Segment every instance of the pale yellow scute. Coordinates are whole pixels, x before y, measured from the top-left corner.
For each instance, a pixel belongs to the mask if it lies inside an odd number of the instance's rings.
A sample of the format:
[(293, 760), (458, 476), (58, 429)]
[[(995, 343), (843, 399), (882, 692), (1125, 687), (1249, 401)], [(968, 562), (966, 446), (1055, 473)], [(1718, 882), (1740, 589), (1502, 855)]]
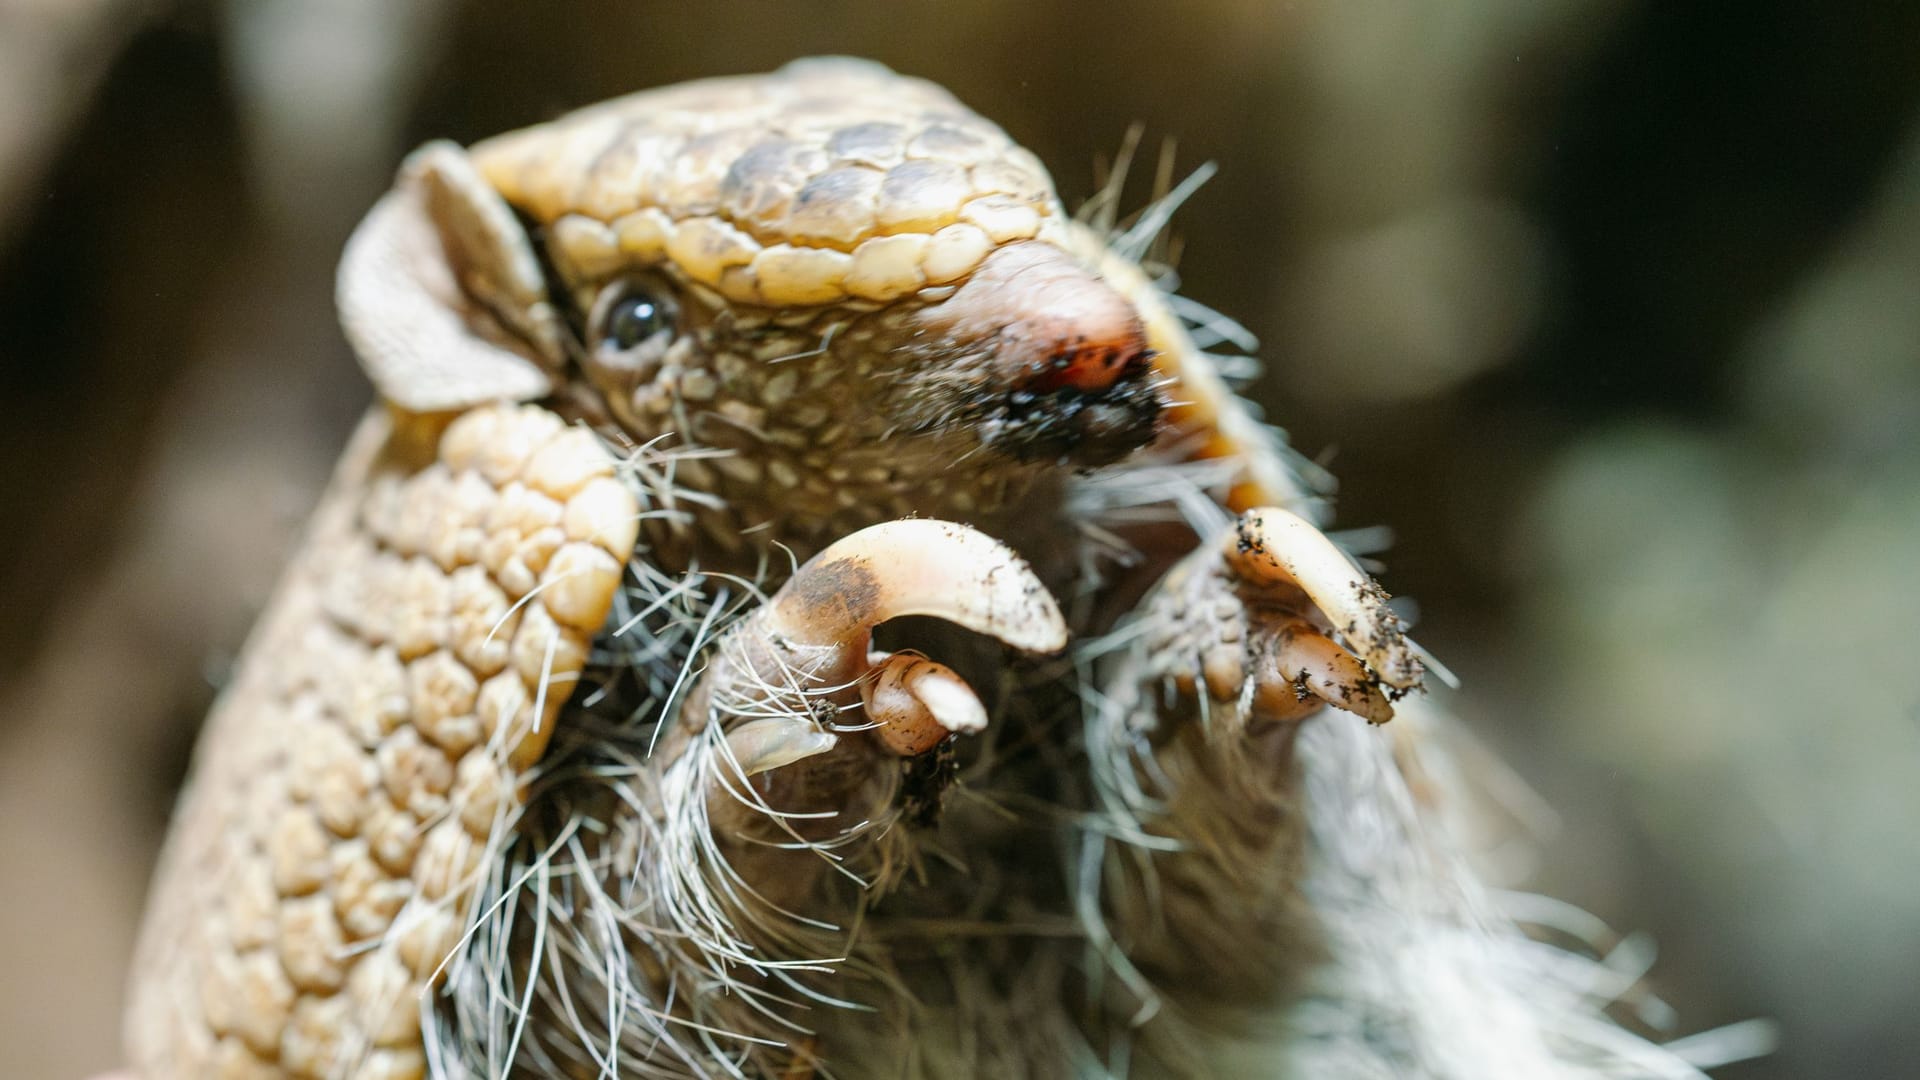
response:
[(127, 1033), (130, 1060), (146, 1080), (213, 1077), (416, 1078), (425, 1074), (419, 1014), (425, 982), (458, 939), (493, 820), (517, 795), (518, 771), (537, 759), (608, 609), (633, 542), (638, 508), (599, 441), (538, 407), (501, 405), (475, 409), (447, 427), (424, 462), (381, 410), (362, 423), (308, 538), (210, 719), (155, 882), (133, 981)]

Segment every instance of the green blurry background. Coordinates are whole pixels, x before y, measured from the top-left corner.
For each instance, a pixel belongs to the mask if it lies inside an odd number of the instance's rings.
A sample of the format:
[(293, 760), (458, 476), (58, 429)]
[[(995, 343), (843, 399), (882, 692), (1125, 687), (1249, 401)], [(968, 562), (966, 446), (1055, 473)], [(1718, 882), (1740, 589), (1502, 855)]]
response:
[(761, 70), (808, 52), (860, 53), (944, 83), (1049, 161), (1070, 204), (1093, 191), (1094, 165), (1139, 121), (1151, 155), (1176, 138), (1178, 168), (1221, 167), (1176, 220), (1185, 290), (1258, 334), (1269, 370), (1252, 391), (1300, 447), (1340, 475), (1339, 524), (1393, 529), (1387, 586), (1420, 602), (1420, 637), (1465, 679), (1451, 703), (1556, 812), (1504, 869), (1626, 931), (1617, 966), (1659, 948), (1645, 986), (1673, 1005), (1682, 1034), (1757, 1015), (1779, 1020), (1783, 1049), (1721, 1074), (1739, 1078), (1920, 1076), (1920, 215), (1920, 5), (1872, 2), (1687, 4), (1650, 0), (1186, 0), (1180, 3), (872, 2), (574, 3), (0, 0), (0, 867), (0, 1075), (59, 1079), (113, 1062), (120, 980), (146, 874), (196, 726), (368, 393), (332, 324), (330, 272), (342, 240), (408, 146), (434, 135), (468, 140), (626, 90), (708, 74)]

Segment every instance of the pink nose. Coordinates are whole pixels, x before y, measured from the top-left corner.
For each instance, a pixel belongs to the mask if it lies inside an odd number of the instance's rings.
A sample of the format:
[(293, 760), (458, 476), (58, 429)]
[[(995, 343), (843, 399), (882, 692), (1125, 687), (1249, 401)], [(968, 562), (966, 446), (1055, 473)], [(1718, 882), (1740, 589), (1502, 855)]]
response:
[(991, 354), (993, 374), (1005, 385), (1043, 393), (1070, 387), (1087, 393), (1104, 390), (1144, 367), (1150, 358), (1143, 325), (1133, 307), (1117, 291), (1061, 249), (1038, 241), (1011, 244), (994, 251), (952, 297), (927, 312), (928, 321), (957, 340), (975, 342)]

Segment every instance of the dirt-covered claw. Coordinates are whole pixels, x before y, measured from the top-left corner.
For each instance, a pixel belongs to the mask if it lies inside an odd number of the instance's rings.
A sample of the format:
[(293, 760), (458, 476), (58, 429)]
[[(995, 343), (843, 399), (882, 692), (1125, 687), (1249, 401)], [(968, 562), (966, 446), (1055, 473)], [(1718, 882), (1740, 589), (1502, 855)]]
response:
[(1379, 724), (1393, 718), (1393, 700), (1420, 686), (1424, 669), (1397, 616), (1387, 605), (1388, 595), (1311, 524), (1286, 511), (1271, 508), (1248, 511), (1218, 540), (1193, 552), (1162, 581), (1141, 613), (1140, 642), (1156, 658), (1146, 667), (1150, 677), (1166, 679), (1186, 699), (1203, 692), (1216, 706), (1230, 705), (1246, 724), (1298, 721), (1326, 704)]
[(1254, 709), (1264, 718), (1287, 719), (1317, 709), (1323, 703), (1360, 716), (1374, 724), (1384, 723), (1393, 717), (1393, 708), (1385, 692), (1363, 664), (1336, 643), (1303, 621), (1294, 621), (1272, 629), (1260, 647), (1255, 679)]
[(1279, 508), (1260, 508), (1243, 513), (1225, 542), (1224, 554), (1229, 567), (1240, 580), (1252, 585), (1291, 586), (1303, 591), (1334, 629), (1367, 664), (1378, 681), (1399, 689), (1410, 689), (1421, 683), (1424, 667), (1405, 636), (1403, 622), (1387, 605), (1388, 595), (1317, 528), (1298, 516)]

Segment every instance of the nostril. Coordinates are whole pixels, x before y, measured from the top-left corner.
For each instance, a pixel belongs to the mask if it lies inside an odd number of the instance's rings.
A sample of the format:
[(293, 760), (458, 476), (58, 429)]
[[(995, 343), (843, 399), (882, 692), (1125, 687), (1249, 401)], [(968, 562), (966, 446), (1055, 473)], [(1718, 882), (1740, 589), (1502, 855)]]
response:
[(1065, 388), (1091, 393), (1106, 389), (1148, 366), (1152, 352), (1139, 346), (1137, 339), (1130, 337), (1122, 340), (1095, 342), (1079, 342), (1053, 353), (1042, 370), (1027, 384), (1031, 390), (1043, 393)]
[(1089, 468), (1111, 463), (1147, 444), (1156, 436), (1165, 402), (1151, 374), (1151, 351), (1141, 348), (1059, 354), (1061, 362), (979, 402), (978, 411), (983, 441), (1019, 461), (1046, 461)]

